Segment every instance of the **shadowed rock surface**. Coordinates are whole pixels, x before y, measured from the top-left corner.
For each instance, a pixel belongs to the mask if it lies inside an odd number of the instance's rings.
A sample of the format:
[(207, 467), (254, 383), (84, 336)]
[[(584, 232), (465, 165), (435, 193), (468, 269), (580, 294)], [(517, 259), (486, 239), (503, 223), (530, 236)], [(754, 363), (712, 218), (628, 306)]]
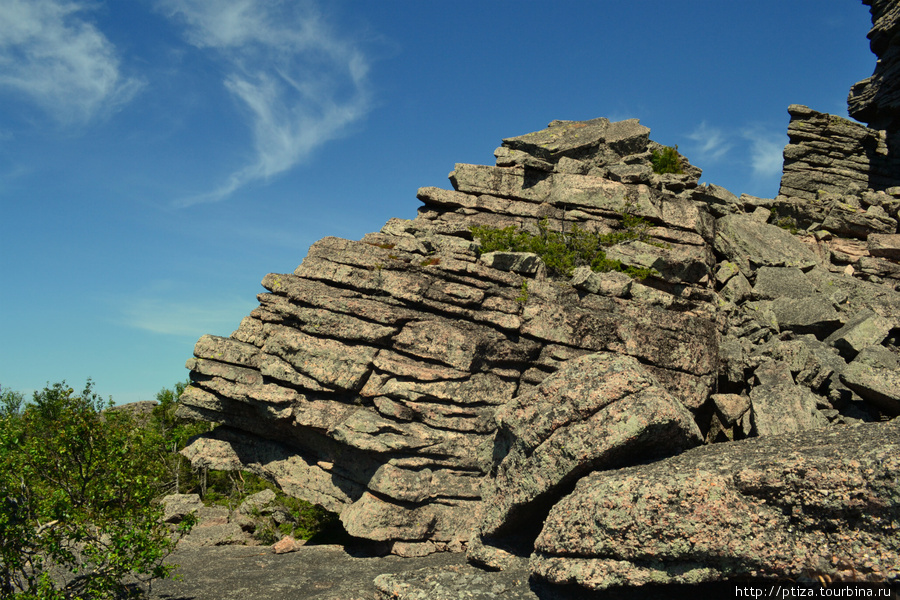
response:
[(378, 557), (355, 557), (340, 546), (307, 546), (288, 554), (275, 555), (269, 547), (218, 546), (180, 549), (171, 557), (171, 561), (179, 565), (183, 581), (166, 580), (154, 583), (150, 597), (155, 600), (269, 600), (288, 597), (293, 600), (373, 600), (378, 599), (375, 578), (381, 575), (431, 567), (442, 570), (463, 564), (465, 558), (461, 554), (441, 553), (422, 558), (406, 559), (394, 556)]
[(849, 112), (852, 117), (881, 129), (900, 130), (900, 8), (894, 0), (863, 0), (863, 4), (870, 6), (873, 26), (868, 35), (871, 50), (878, 58), (873, 76), (859, 82), (852, 87), (848, 99)]

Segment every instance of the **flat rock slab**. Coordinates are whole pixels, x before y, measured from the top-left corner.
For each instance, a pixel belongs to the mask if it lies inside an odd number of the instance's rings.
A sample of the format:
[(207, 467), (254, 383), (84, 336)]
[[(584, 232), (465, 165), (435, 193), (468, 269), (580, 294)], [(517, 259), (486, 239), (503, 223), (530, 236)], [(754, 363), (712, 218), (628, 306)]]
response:
[(539, 158), (555, 162), (565, 155), (577, 159), (596, 152), (597, 147), (604, 142), (611, 142), (619, 150), (624, 150), (626, 154), (642, 150), (649, 140), (649, 129), (639, 124), (637, 119), (633, 119), (612, 123), (608, 119), (600, 118), (587, 121), (554, 121), (546, 129), (503, 140), (504, 146), (510, 149), (525, 152)]
[(715, 248), (729, 260), (737, 264), (741, 272), (748, 277), (752, 277), (754, 268), (767, 266), (776, 267), (796, 267), (805, 271), (817, 264), (817, 259), (810, 249), (788, 232), (775, 226), (757, 222), (749, 215), (729, 215), (716, 220), (716, 229)]
[(841, 426), (700, 447), (656, 463), (597, 473), (581, 479), (573, 492), (553, 507), (537, 540), (530, 564), (535, 577), (556, 584), (577, 584), (591, 590), (659, 583), (694, 583), (744, 577), (796, 580), (810, 572), (821, 572), (832, 578), (865, 577), (875, 581), (900, 580), (900, 539), (895, 528), (900, 519), (900, 420), (882, 423)]
[(341, 545), (302, 546), (294, 553), (275, 555), (269, 547), (217, 547), (179, 548), (167, 561), (181, 565), (177, 572), (183, 577), (183, 581), (165, 580), (154, 583), (150, 596), (151, 600), (264, 600), (287, 598), (294, 600), (373, 600), (379, 597), (374, 581), (379, 575), (400, 573), (426, 568), (440, 570), (459, 567), (466, 560), (463, 554), (440, 553), (420, 558), (403, 558), (392, 556), (363, 558), (352, 556)]
[(818, 291), (814, 285), (798, 267), (761, 267), (756, 274), (756, 280), (753, 291), (756, 298), (765, 300), (785, 297), (792, 298), (803, 298), (815, 295)]
[(451, 565), (441, 568), (431, 567), (397, 573), (379, 575), (374, 582), (379, 592), (378, 600), (538, 600), (541, 596), (536, 595), (529, 583), (529, 573), (525, 564), (521, 569), (498, 571), (488, 571), (468, 565)]
[(463, 554), (440, 553), (421, 558), (379, 557), (354, 557), (341, 546), (329, 545), (303, 546), (293, 553), (276, 555), (269, 548), (229, 546), (225, 547), (181, 548), (168, 560), (181, 565), (177, 572), (183, 581), (165, 580), (156, 582), (147, 598), (153, 600), (385, 600), (693, 600), (699, 598), (725, 598), (733, 594), (734, 584), (709, 584), (698, 586), (646, 586), (591, 593), (571, 586), (547, 586), (529, 577), (527, 562), (505, 571), (487, 571), (465, 564)]

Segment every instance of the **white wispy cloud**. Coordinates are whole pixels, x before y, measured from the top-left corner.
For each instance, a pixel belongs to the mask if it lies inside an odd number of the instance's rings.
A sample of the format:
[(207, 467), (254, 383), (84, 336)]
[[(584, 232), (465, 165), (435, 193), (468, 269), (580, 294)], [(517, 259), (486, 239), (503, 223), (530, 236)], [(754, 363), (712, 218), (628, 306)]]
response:
[(695, 150), (698, 162), (710, 162), (719, 160), (733, 147), (733, 143), (729, 142), (724, 132), (720, 129), (709, 125), (704, 121), (691, 133), (687, 137), (697, 144)]
[(253, 134), (254, 154), (252, 161), (234, 172), (219, 186), (210, 192), (180, 201), (181, 206), (222, 200), (244, 185), (291, 169), (322, 144), (343, 134), (348, 126), (365, 115), (370, 107), (367, 89), (368, 60), (355, 45), (331, 30), (312, 3), (271, 0), (159, 0), (160, 9), (185, 24), (185, 38), (197, 48), (214, 50), (223, 58), (226, 68), (223, 79), (224, 88), (245, 107)]
[(89, 7), (82, 3), (64, 0), (3, 0), (0, 4), (0, 87), (25, 95), (61, 123), (68, 124), (85, 122), (101, 114), (117, 108), (131, 100), (145, 84), (140, 79), (123, 76), (115, 48), (97, 28), (82, 17)]
[(754, 176), (761, 178), (780, 176), (783, 168), (783, 150), (788, 140), (785, 132), (775, 132), (756, 127), (745, 129), (741, 136), (750, 142), (750, 161)]

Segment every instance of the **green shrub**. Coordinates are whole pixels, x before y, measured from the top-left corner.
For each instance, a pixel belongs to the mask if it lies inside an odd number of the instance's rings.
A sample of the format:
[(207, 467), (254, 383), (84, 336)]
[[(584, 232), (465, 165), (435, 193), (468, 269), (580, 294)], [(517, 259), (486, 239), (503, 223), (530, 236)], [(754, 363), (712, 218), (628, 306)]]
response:
[(520, 293), (516, 300), (518, 302), (522, 304), (526, 304), (528, 300), (529, 296), (528, 286), (527, 279), (523, 279), (520, 288)]
[(684, 174), (683, 167), (677, 149), (677, 144), (674, 148), (670, 147), (663, 147), (661, 151), (655, 149), (651, 151), (651, 162), (654, 173), (659, 174)]
[(161, 439), (152, 431), (138, 426), (126, 411), (103, 411), (112, 405), (94, 393), (90, 379), (80, 395), (62, 381), (35, 393), (31, 402), (14, 410), (8, 410), (15, 403), (4, 401), (4, 411), (0, 418), (0, 511), (0, 597), (25, 599), (108, 598), (132, 595), (136, 590), (123, 583), (128, 574), (145, 581), (167, 576), (173, 567), (163, 562), (175, 545), (168, 529), (160, 521), (161, 509), (156, 501), (163, 472), (157, 457)]
[[(597, 234), (583, 229), (575, 223), (568, 232), (550, 231), (548, 219), (542, 219), (538, 224), (539, 233), (535, 235), (514, 226), (499, 228), (476, 226), (470, 228), (473, 237), (480, 241), (480, 251), (484, 253), (494, 251), (533, 252), (542, 259), (551, 275), (569, 278), (576, 267), (587, 266), (596, 272), (619, 271), (627, 273), (637, 278), (646, 278), (652, 274), (651, 270), (623, 265), (620, 261), (607, 258), (604, 248), (629, 240), (646, 240), (646, 231), (650, 225), (640, 217), (623, 212), (623, 229), (605, 234)], [(524, 287), (522, 297), (526, 299)]]
[[(336, 527), (337, 516), (319, 506), (283, 494), (275, 485), (251, 473), (194, 469), (179, 453), (193, 436), (211, 430), (211, 424), (189, 422), (175, 416), (178, 399), (188, 383), (180, 383), (157, 394), (158, 403), (149, 420), (138, 424), (127, 411), (109, 411), (112, 401), (104, 401), (94, 393), (90, 379), (80, 395), (63, 382), (46, 387), (27, 404), (20, 393), (0, 389), (0, 598), (28, 600), (125, 597), (140, 591), (123, 583), (129, 575), (145, 582), (169, 575), (173, 567), (164, 563), (177, 540), (159, 520), (162, 512), (158, 499), (169, 493), (201, 493), (205, 504), (222, 504), (236, 509), (245, 497), (267, 488), (276, 491), (279, 503), (291, 515), (290, 522), (277, 527), (273, 522), (262, 527), (257, 535), (273, 541), (285, 530), (306, 539)], [(188, 532), (193, 522), (187, 519), (180, 533)]]

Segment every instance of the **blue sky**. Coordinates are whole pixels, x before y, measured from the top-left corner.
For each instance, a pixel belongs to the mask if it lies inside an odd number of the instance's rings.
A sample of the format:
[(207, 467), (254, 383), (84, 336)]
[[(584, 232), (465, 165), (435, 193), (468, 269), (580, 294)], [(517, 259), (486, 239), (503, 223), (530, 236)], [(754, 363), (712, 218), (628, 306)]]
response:
[(868, 9), (856, 0), (646, 1), (356, 0), (301, 1), (247, 0), (0, 0), (0, 386), (27, 392), (64, 378), (77, 389), (91, 376), (97, 391), (119, 403), (147, 399), (188, 376), (183, 366), (200, 334), (229, 335), (255, 306), (260, 281), (267, 272), (292, 272), (314, 241), (328, 235), (357, 239), (392, 217), (414, 218), (419, 186), (450, 187), (446, 177), (456, 161), (490, 165), (501, 139), (540, 129), (553, 119), (639, 118), (657, 142), (675, 145), (705, 172), (702, 180), (766, 198), (776, 195), (791, 102), (844, 116), (849, 86), (872, 73), (875, 63), (865, 36), (871, 25)]

